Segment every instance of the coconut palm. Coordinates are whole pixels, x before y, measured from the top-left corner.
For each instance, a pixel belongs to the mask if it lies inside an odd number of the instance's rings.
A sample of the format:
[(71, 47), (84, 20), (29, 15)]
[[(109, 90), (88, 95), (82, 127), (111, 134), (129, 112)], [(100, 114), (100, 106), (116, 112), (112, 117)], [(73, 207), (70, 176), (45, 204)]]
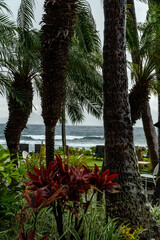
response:
[(14, 98), (10, 93), (8, 96), (8, 100), (9, 118), (6, 127), (5, 131), (5, 135), (8, 147), (11, 154), (12, 158), (16, 158), (19, 145), (20, 137), (21, 133), (26, 126), (29, 116), (32, 110), (32, 103), (33, 95), (32, 80), (37, 78), (39, 74), (40, 65), (39, 61), (40, 57), (40, 40), (39, 33), (33, 30), (31, 30), (33, 26), (32, 21), (34, 18), (33, 12), (34, 4), (34, 0), (22, 0), (19, 8), (17, 20), (17, 32), (12, 39), (12, 45), (5, 48), (5, 55), (2, 60), (2, 65), (7, 70), (6, 75), (8, 79), (12, 80), (12, 87), (15, 91), (20, 92), (24, 99), (23, 104), (19, 104), (16, 98)]
[(141, 63), (137, 64), (130, 63), (130, 67), (129, 67), (132, 73), (132, 75), (134, 79), (134, 85), (132, 89), (131, 90), (129, 97), (131, 108), (131, 112), (133, 115), (138, 117), (139, 113), (142, 118), (143, 127), (145, 134), (149, 151), (151, 158), (152, 165), (152, 169), (153, 171), (158, 162), (158, 141), (153, 122), (150, 109), (149, 102), (150, 94), (155, 91), (154, 87), (156, 79), (155, 64), (153, 59), (149, 56), (145, 56), (144, 58), (141, 58)]
[(76, 20), (77, 4), (77, 0), (63, 1), (57, 0), (53, 2), (53, 1), (46, 0), (44, 6), (45, 13), (43, 16), (42, 37), (41, 39), (42, 45), (42, 70), (43, 68), (42, 76), (43, 80), (42, 95), (42, 115), (44, 120), (46, 131), (46, 160), (47, 164), (54, 159), (54, 133), (56, 124), (61, 115), (62, 107), (64, 101), (65, 91), (66, 76), (67, 70), (67, 65), (69, 58), (69, 50), (74, 32), (74, 25)]
[[(62, 132), (62, 139), (65, 143), (64, 137), (65, 121), (65, 112), (66, 112), (72, 123), (82, 122), (84, 119), (84, 110), (91, 114), (97, 118), (100, 118), (102, 113), (102, 78), (101, 74), (97, 71), (96, 66), (91, 66), (91, 63), (92, 59), (87, 59), (82, 52), (78, 51), (78, 53), (73, 45), (70, 50), (70, 58), (67, 75), (66, 83), (65, 96), (65, 100), (62, 112), (62, 118), (61, 122), (63, 131)], [(95, 60), (92, 64), (95, 64)], [(75, 59), (70, 59), (73, 57)], [(64, 148), (65, 151), (65, 145)]]
[[(125, 13), (126, 1), (122, 0), (105, 0), (104, 3), (105, 25), (104, 36), (104, 50), (103, 54), (104, 58), (103, 70), (104, 84), (104, 121), (105, 143), (105, 148), (104, 169), (109, 168), (111, 172), (118, 173), (119, 174), (118, 181), (121, 187), (120, 193), (112, 195), (113, 196), (106, 194), (106, 213), (112, 217), (117, 217), (124, 221), (130, 222), (132, 226), (137, 223), (148, 229), (151, 229), (151, 236), (158, 240), (160, 234), (156, 223), (153, 219), (148, 207), (148, 204), (144, 195), (140, 175), (138, 170), (137, 161), (134, 153), (133, 136), (132, 123), (130, 117), (130, 113), (127, 78), (126, 63), (125, 28)], [(149, 233), (147, 230), (143, 239), (150, 239)]]
[[(15, 32), (15, 25), (9, 18), (12, 14), (10, 10), (4, 0), (0, 0), (0, 47), (1, 49), (0, 54), (0, 58), (2, 58), (4, 53), (5, 45), (10, 43), (11, 39)], [(13, 90), (11, 87), (11, 82), (9, 82), (7, 78), (1, 72), (0, 75), (0, 94), (4, 94), (6, 89), (14, 96)]]
[[(160, 27), (159, 29), (160, 24), (159, 19), (159, 14), (160, 6), (159, 2), (155, 1), (151, 1), (149, 5), (149, 9), (147, 18), (147, 22), (145, 26), (144, 37), (144, 42), (145, 40), (148, 44), (148, 46), (147, 50), (153, 57), (155, 61), (155, 65), (156, 65), (155, 69), (158, 81), (158, 82), (155, 86), (155, 87), (157, 90), (158, 93), (160, 88), (159, 86), (160, 80), (160, 67), (159, 63), (160, 55), (160, 48), (159, 33)], [(155, 190), (152, 204), (154, 205), (159, 204), (160, 200), (159, 201), (160, 197), (160, 168), (159, 166), (159, 170), (156, 183), (156, 187)], [(158, 95), (158, 123), (155, 124), (156, 127), (158, 127), (158, 149), (159, 165), (160, 167), (160, 134), (159, 130), (160, 114), (160, 98)]]
[(74, 36), (72, 39), (72, 45), (69, 52), (69, 61), (67, 69), (68, 69), (67, 73), (65, 93), (65, 99), (62, 110), (62, 115), (61, 119), (62, 127), (62, 138), (63, 148), (65, 152), (65, 116), (67, 112), (67, 114), (73, 124), (78, 122), (82, 122), (84, 118), (84, 108), (89, 113), (98, 118), (102, 117), (101, 116), (102, 110), (102, 77), (100, 72), (102, 65), (102, 61), (101, 46), (99, 36), (97, 32), (95, 22), (93, 18), (89, 4), (85, 1), (80, 1), (78, 4), (78, 13), (76, 23), (74, 29)]
[(153, 60), (148, 53), (147, 45), (148, 47), (148, 42), (144, 40), (143, 33), (141, 37), (138, 37), (138, 31), (136, 19), (134, 3), (133, 0), (127, 0), (129, 12), (127, 20), (127, 45), (132, 57), (132, 62), (133, 66), (131, 68), (132, 76), (134, 76), (134, 84), (130, 92), (129, 96), (129, 100), (131, 108), (131, 117), (133, 125), (137, 119), (142, 118), (143, 126), (151, 158), (152, 166), (153, 171), (158, 162), (158, 144), (157, 137), (151, 114), (149, 103), (149, 100), (151, 92), (150, 89), (154, 86), (150, 83), (154, 82), (154, 76), (153, 72), (155, 68), (155, 65)]

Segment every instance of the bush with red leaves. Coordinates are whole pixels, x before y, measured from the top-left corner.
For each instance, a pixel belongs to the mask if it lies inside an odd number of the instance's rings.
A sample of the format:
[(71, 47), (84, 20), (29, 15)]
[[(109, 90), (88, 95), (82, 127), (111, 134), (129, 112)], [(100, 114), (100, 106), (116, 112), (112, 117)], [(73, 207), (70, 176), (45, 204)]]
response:
[[(50, 206), (56, 206), (55, 203), (58, 199), (58, 205), (71, 211), (78, 217), (77, 209), (79, 209), (79, 206), (83, 206), (84, 212), (86, 213), (89, 205), (94, 195), (95, 191), (100, 191), (104, 190), (114, 194), (121, 187), (115, 182), (111, 181), (119, 175), (116, 174), (109, 175), (109, 170), (104, 171), (101, 175), (96, 163), (92, 172), (88, 167), (83, 165), (79, 167), (74, 166), (69, 167), (68, 164), (62, 162), (62, 158), (60, 156), (56, 156), (54, 162), (50, 162), (47, 169), (43, 166), (39, 169), (33, 168), (35, 174), (27, 173), (31, 181), (25, 182), (27, 189), (22, 193), (27, 202), (27, 208), (30, 208), (37, 218), (37, 216), (41, 209)], [(27, 238), (24, 232), (24, 228), (21, 228), (19, 234), (20, 237), (16, 240), (34, 240), (35, 233), (35, 229), (33, 229)], [(93, 193), (90, 199), (88, 201), (87, 197), (88, 189), (94, 189)], [(85, 194), (84, 202), (80, 201), (80, 195)], [(20, 221), (23, 225), (27, 218), (21, 218)], [(73, 202), (73, 207), (69, 204), (66, 203)], [(56, 220), (60, 216), (55, 216)], [(57, 224), (59, 224), (59, 220), (57, 220)], [(42, 239), (48, 239), (46, 237)], [(58, 219), (63, 219), (61, 217)], [(79, 224), (78, 228), (81, 226)]]

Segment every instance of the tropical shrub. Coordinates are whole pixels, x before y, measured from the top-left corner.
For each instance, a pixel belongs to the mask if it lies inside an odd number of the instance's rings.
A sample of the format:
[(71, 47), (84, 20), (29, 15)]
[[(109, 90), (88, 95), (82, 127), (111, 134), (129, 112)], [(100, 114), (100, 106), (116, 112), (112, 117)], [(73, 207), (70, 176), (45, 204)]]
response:
[(2, 147), (0, 147), (0, 231), (10, 230), (14, 224), (14, 222), (15, 216), (20, 209), (21, 209), (22, 197), (20, 193), (25, 188), (22, 180), (26, 172), (23, 162), (19, 160), (19, 164), (18, 168), (14, 162), (16, 160), (10, 160), (10, 155), (7, 150)]
[(22, 160), (24, 160), (24, 164), (27, 171), (28, 172), (34, 173), (33, 168), (33, 167), (38, 168), (43, 167), (41, 166), (45, 166), (46, 162), (45, 153), (45, 145), (44, 147), (42, 143), (40, 150), (40, 153), (34, 153), (34, 152), (31, 154), (27, 154), (27, 156)]
[[(112, 181), (118, 174), (109, 175), (109, 170), (105, 170), (101, 175), (98, 168), (95, 164), (94, 170), (92, 172), (90, 169), (83, 165), (79, 167), (74, 166), (70, 166), (66, 163), (62, 163), (62, 159), (60, 156), (56, 156), (54, 162), (50, 162), (47, 170), (43, 165), (40, 169), (33, 168), (35, 174), (29, 173), (27, 174), (31, 181), (25, 182), (27, 187), (23, 194), (24, 198), (26, 199), (27, 205), (22, 211), (19, 215), (19, 222), (23, 225), (19, 232), (19, 240), (26, 239), (35, 239), (36, 229), (36, 224), (40, 211), (44, 208), (49, 206), (52, 208), (56, 222), (59, 236), (63, 236), (64, 230), (63, 220), (66, 210), (69, 210), (71, 213), (71, 219), (72, 227), (83, 237), (83, 232), (81, 228), (83, 221), (83, 216), (79, 218), (81, 212), (86, 214), (96, 191), (101, 191), (105, 190), (110, 193), (115, 193), (119, 189), (119, 185)], [(32, 228), (29, 233), (25, 232), (24, 224), (31, 215), (34, 215), (34, 224)], [(45, 237), (40, 239), (47, 239), (48, 236)], [(27, 212), (28, 208), (31, 211)]]

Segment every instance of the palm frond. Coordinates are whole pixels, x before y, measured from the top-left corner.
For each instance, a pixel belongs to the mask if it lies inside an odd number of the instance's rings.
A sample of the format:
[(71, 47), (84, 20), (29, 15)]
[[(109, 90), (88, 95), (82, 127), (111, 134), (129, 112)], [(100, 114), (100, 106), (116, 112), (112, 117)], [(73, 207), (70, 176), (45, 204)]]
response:
[(6, 3), (5, 0), (0, 0), (0, 11), (3, 12), (4, 10), (11, 15), (12, 15), (12, 13), (10, 9)]
[(126, 31), (127, 47), (128, 48), (130, 52), (132, 52), (136, 50), (136, 52), (138, 52), (139, 46), (139, 41), (137, 33), (137, 29), (135, 25), (137, 23), (134, 23), (132, 17), (130, 13), (130, 5), (128, 5), (127, 8), (126, 12), (127, 14), (127, 20)]
[(95, 56), (96, 55), (89, 54), (84, 56), (83, 52), (80, 52), (77, 45), (75, 45), (71, 47), (70, 52), (70, 58), (68, 67), (68, 71), (66, 89), (66, 107), (67, 109), (68, 102), (75, 102), (80, 105), (90, 113), (95, 116), (95, 117), (100, 118), (102, 113), (102, 108), (103, 104), (102, 97), (102, 77), (100, 73), (100, 65), (98, 65), (99, 61)]
[(18, 11), (17, 22), (19, 28), (27, 31), (28, 30), (33, 27), (34, 14), (35, 0), (21, 0), (21, 3)]
[(139, 87), (142, 86), (142, 87), (144, 86), (148, 89), (152, 90), (153, 92), (153, 84), (156, 78), (156, 73), (155, 69), (156, 67), (154, 59), (150, 57), (146, 57), (141, 63), (142, 64), (138, 64), (128, 63), (128, 66), (131, 71), (131, 75), (134, 80), (135, 80)]
[(81, 108), (80, 104), (75, 101), (74, 102), (72, 101), (68, 102), (67, 102), (66, 106), (67, 110), (67, 113), (70, 119), (73, 124), (75, 123), (82, 122), (84, 119), (84, 115), (83, 111), (84, 113), (82, 106)]
[(96, 25), (93, 17), (89, 3), (86, 2), (88, 1), (80, 0), (78, 2), (78, 9), (77, 20), (75, 26), (75, 35), (77, 39), (79, 42), (79, 47), (85, 52), (99, 52), (99, 51), (101, 47), (101, 43), (99, 35), (96, 29)]

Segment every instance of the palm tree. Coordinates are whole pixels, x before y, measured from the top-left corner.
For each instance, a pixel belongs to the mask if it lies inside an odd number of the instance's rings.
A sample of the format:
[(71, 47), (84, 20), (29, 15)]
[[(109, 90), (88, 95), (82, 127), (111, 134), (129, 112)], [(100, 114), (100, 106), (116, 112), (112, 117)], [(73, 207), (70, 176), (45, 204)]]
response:
[[(10, 17), (12, 13), (11, 12), (7, 5), (4, 1), (5, 0), (0, 0), (0, 49), (1, 47), (0, 56), (0, 60), (3, 56), (6, 43), (9, 44), (10, 40), (11, 42), (12, 37), (15, 33), (15, 24), (10, 20), (9, 15)], [(0, 94), (4, 94), (6, 90), (12, 94), (14, 98), (14, 94), (12, 90), (13, 90), (11, 86), (11, 82), (9, 82), (7, 78), (1, 72), (0, 75)]]
[(78, 13), (76, 23), (74, 27), (74, 36), (72, 39), (72, 45), (69, 51), (69, 61), (67, 69), (68, 69), (67, 73), (65, 93), (65, 98), (62, 110), (62, 115), (61, 119), (62, 127), (62, 136), (63, 150), (65, 151), (66, 140), (65, 139), (65, 119), (66, 112), (73, 124), (78, 122), (82, 122), (84, 118), (84, 108), (89, 113), (98, 118), (100, 118), (102, 113), (102, 78), (101, 74), (102, 62), (101, 46), (99, 36), (97, 32), (95, 22), (93, 18), (89, 4), (86, 2), (80, 1), (78, 4)]
[(32, 22), (34, 18), (33, 12), (34, 4), (34, 0), (21, 0), (21, 2), (18, 13), (17, 22), (17, 34), (15, 34), (12, 40), (12, 44), (5, 48), (5, 55), (2, 60), (2, 65), (7, 71), (7, 75), (8, 79), (12, 80), (12, 87), (16, 92), (20, 92), (24, 99), (23, 104), (19, 103), (15, 97), (14, 99), (10, 93), (8, 99), (9, 118), (6, 127), (5, 131), (5, 135), (8, 147), (12, 158), (16, 158), (19, 145), (20, 137), (21, 133), (26, 126), (29, 116), (32, 110), (32, 103), (33, 95), (32, 80), (37, 78), (39, 74), (40, 65), (39, 61), (40, 57), (40, 40), (39, 33), (30, 29), (33, 27)]
[[(159, 64), (160, 54), (160, 48), (159, 33), (160, 27), (159, 29), (160, 24), (159, 19), (159, 15), (160, 5), (158, 1), (153, 1), (149, 2), (149, 9), (147, 19), (148, 20), (146, 25), (145, 28), (144, 36), (146, 41), (148, 41), (148, 50), (150, 54), (154, 57), (156, 67), (155, 68), (156, 73), (158, 82), (157, 83), (155, 87), (156, 87), (158, 94), (159, 92), (160, 86), (159, 88), (160, 80), (160, 68)], [(158, 154), (159, 170), (156, 182), (156, 186), (153, 198), (152, 206), (153, 204), (153, 206), (160, 203), (160, 129), (159, 122), (160, 124), (160, 98), (158, 95), (158, 121), (155, 125), (157, 128), (158, 126)], [(147, 37), (148, 35), (148, 39)]]
[(42, 37), (41, 36), (42, 48), (42, 110), (42, 114), (44, 121), (45, 125), (46, 151), (46, 161), (48, 166), (49, 161), (54, 161), (54, 137), (55, 127), (57, 122), (61, 115), (62, 105), (64, 100), (65, 90), (65, 84), (67, 69), (67, 65), (69, 58), (69, 48), (71, 44), (72, 37), (74, 33), (74, 25), (76, 20), (77, 4), (77, 0), (63, 0), (65, 1), (57, 0), (45, 0), (44, 7), (45, 12), (43, 16)]
[[(113, 173), (119, 173), (118, 182), (121, 187), (121, 191), (114, 195), (110, 195), (106, 194), (106, 213), (111, 217), (117, 217), (124, 221), (130, 222), (133, 227), (135, 224), (139, 224), (148, 229), (151, 229), (151, 236), (158, 240), (160, 233), (156, 224), (152, 217), (150, 210), (149, 212), (148, 204), (144, 195), (140, 176), (134, 151), (132, 123), (130, 118), (130, 114), (127, 79), (126, 63), (125, 26), (125, 13), (126, 1), (122, 0), (105, 0), (104, 3), (105, 25), (104, 36), (104, 47), (103, 51), (104, 61), (103, 67), (104, 87), (103, 91), (104, 93), (104, 121), (105, 143), (105, 148), (104, 169), (108, 168)], [(147, 230), (141, 239), (150, 239), (149, 233)]]
[[(64, 132), (65, 128), (65, 118), (66, 112), (73, 124), (78, 122), (82, 122), (84, 118), (84, 110), (86, 109), (88, 113), (89, 113), (96, 117), (96, 118), (100, 118), (102, 113), (102, 105), (103, 107), (102, 98), (102, 78), (101, 74), (97, 71), (96, 66), (91, 66), (91, 59), (87, 59), (84, 54), (79, 51), (77, 52), (78, 49), (72, 46), (70, 50), (70, 59), (69, 63), (68, 68), (66, 83), (65, 96), (65, 100), (64, 105), (62, 109), (62, 116), (61, 120), (62, 126), (62, 139), (65, 144), (65, 136)], [(65, 146), (63, 148), (65, 151)], [(95, 63), (95, 60), (92, 64)], [(75, 59), (71, 59), (72, 57)]]
[[(132, 88), (129, 95), (129, 100), (131, 108), (131, 117), (133, 125), (137, 119), (142, 118), (143, 126), (151, 158), (152, 166), (153, 171), (158, 162), (158, 144), (157, 137), (151, 114), (149, 103), (150, 88), (152, 87), (151, 82), (155, 79), (152, 79), (154, 76), (153, 72), (155, 65), (152, 59), (148, 60), (146, 58), (144, 50), (146, 48), (145, 44), (148, 42), (143, 41), (143, 34), (141, 38), (138, 37), (137, 23), (136, 18), (135, 9), (133, 0), (128, 0), (127, 3), (129, 12), (127, 20), (127, 45), (132, 57), (132, 61), (133, 65), (131, 68), (132, 75), (134, 76), (135, 83)], [(147, 58), (149, 58), (148, 54)]]
[(154, 60), (149, 56), (145, 56), (140, 58), (140, 62), (139, 64), (135, 64), (131, 63), (129, 67), (131, 71), (135, 83), (132, 89), (131, 90), (129, 97), (131, 109), (131, 116), (135, 115), (138, 119), (138, 114), (141, 114), (143, 125), (144, 130), (150, 155), (151, 156), (152, 168), (153, 171), (158, 162), (158, 144), (157, 137), (153, 123), (149, 102), (150, 94), (154, 91), (155, 91), (154, 87), (156, 79), (155, 66)]

